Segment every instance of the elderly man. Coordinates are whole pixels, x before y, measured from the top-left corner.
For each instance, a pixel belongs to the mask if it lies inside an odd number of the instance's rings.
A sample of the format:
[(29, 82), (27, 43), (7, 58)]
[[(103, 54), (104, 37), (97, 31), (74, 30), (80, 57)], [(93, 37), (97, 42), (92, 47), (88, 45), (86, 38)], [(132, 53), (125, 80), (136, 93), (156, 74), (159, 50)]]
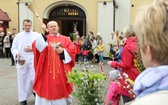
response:
[(117, 45), (117, 41), (116, 36), (114, 31), (111, 31), (111, 35), (110, 44), (110, 53), (113, 54), (114, 58), (116, 57)]

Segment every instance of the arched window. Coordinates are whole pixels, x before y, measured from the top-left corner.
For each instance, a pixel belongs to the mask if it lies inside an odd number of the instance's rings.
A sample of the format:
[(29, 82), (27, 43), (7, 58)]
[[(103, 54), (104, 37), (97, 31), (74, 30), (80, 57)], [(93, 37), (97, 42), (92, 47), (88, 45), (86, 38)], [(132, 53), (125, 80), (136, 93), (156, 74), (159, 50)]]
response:
[(54, 9), (50, 12), (49, 17), (51, 19), (55, 19), (65, 17), (69, 18), (68, 17), (70, 18), (72, 17), (81, 18), (86, 18), (86, 16), (83, 10), (78, 7), (74, 6), (60, 6)]

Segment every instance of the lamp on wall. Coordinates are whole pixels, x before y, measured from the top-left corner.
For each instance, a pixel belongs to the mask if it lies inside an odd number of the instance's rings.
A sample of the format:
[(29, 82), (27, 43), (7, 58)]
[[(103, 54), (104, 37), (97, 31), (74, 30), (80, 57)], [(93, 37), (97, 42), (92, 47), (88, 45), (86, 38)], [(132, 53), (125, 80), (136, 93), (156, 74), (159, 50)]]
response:
[(65, 4), (64, 11), (64, 12), (68, 13), (69, 11), (69, 4)]
[(120, 6), (115, 2), (117, 1), (113, 0), (113, 31), (115, 31), (115, 10)]
[(64, 12), (69, 12), (69, 8), (67, 7), (65, 7), (64, 10)]
[(28, 6), (28, 3), (26, 1), (25, 6)]
[(104, 0), (103, 5), (107, 5), (107, 2), (105, 1)]

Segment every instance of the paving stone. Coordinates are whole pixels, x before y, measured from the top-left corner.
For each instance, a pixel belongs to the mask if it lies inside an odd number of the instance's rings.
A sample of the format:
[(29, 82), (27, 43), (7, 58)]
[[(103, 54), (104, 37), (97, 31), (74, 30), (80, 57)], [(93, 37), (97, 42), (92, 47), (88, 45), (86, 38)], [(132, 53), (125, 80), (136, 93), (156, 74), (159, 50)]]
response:
[[(15, 66), (11, 66), (11, 60), (9, 59), (0, 58), (0, 105), (19, 105), (18, 98), (17, 81), (17, 72)], [(109, 71), (113, 69), (113, 68), (110, 67), (106, 65), (107, 60), (105, 60), (105, 62), (103, 66), (103, 67), (105, 71), (106, 78), (105, 82), (102, 82), (102, 84), (104, 87), (103, 94), (104, 92), (103, 96), (104, 98), (107, 90), (107, 88), (109, 84), (109, 77), (108, 75)], [(27, 103), (28, 101), (28, 105), (34, 105), (34, 97), (33, 95), (29, 98), (28, 97)], [(92, 64), (95, 68), (97, 72), (101, 72), (100, 68), (98, 64)], [(76, 63), (75, 67), (78, 69), (80, 69), (84, 67), (84, 65), (83, 63), (80, 67), (79, 63)], [(74, 99), (72, 100), (72, 105), (79, 105), (78, 101)]]

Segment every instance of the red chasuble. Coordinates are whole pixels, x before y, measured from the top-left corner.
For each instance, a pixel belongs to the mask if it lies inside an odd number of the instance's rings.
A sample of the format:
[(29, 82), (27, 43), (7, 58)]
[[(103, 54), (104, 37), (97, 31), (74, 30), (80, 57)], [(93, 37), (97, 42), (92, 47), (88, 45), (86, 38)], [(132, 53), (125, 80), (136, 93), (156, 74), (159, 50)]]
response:
[[(71, 71), (74, 66), (75, 56), (76, 52), (76, 48), (69, 38), (63, 35), (55, 36), (48, 35), (47, 37), (47, 41), (48, 45), (40, 52), (37, 50), (36, 46), (36, 41), (34, 42), (32, 46), (35, 57), (34, 65), (35, 67), (35, 76), (34, 85), (33, 87), (35, 91), (38, 95), (39, 96), (48, 100), (55, 100), (63, 98), (68, 98), (72, 91), (72, 85), (69, 83), (67, 83), (66, 73)], [(68, 63), (64, 64), (60, 57), (60, 55), (56, 53), (56, 52), (52, 46), (51, 47), (51, 43), (59, 43), (57, 42), (61, 42), (62, 46), (68, 53), (72, 59), (72, 61)]]

